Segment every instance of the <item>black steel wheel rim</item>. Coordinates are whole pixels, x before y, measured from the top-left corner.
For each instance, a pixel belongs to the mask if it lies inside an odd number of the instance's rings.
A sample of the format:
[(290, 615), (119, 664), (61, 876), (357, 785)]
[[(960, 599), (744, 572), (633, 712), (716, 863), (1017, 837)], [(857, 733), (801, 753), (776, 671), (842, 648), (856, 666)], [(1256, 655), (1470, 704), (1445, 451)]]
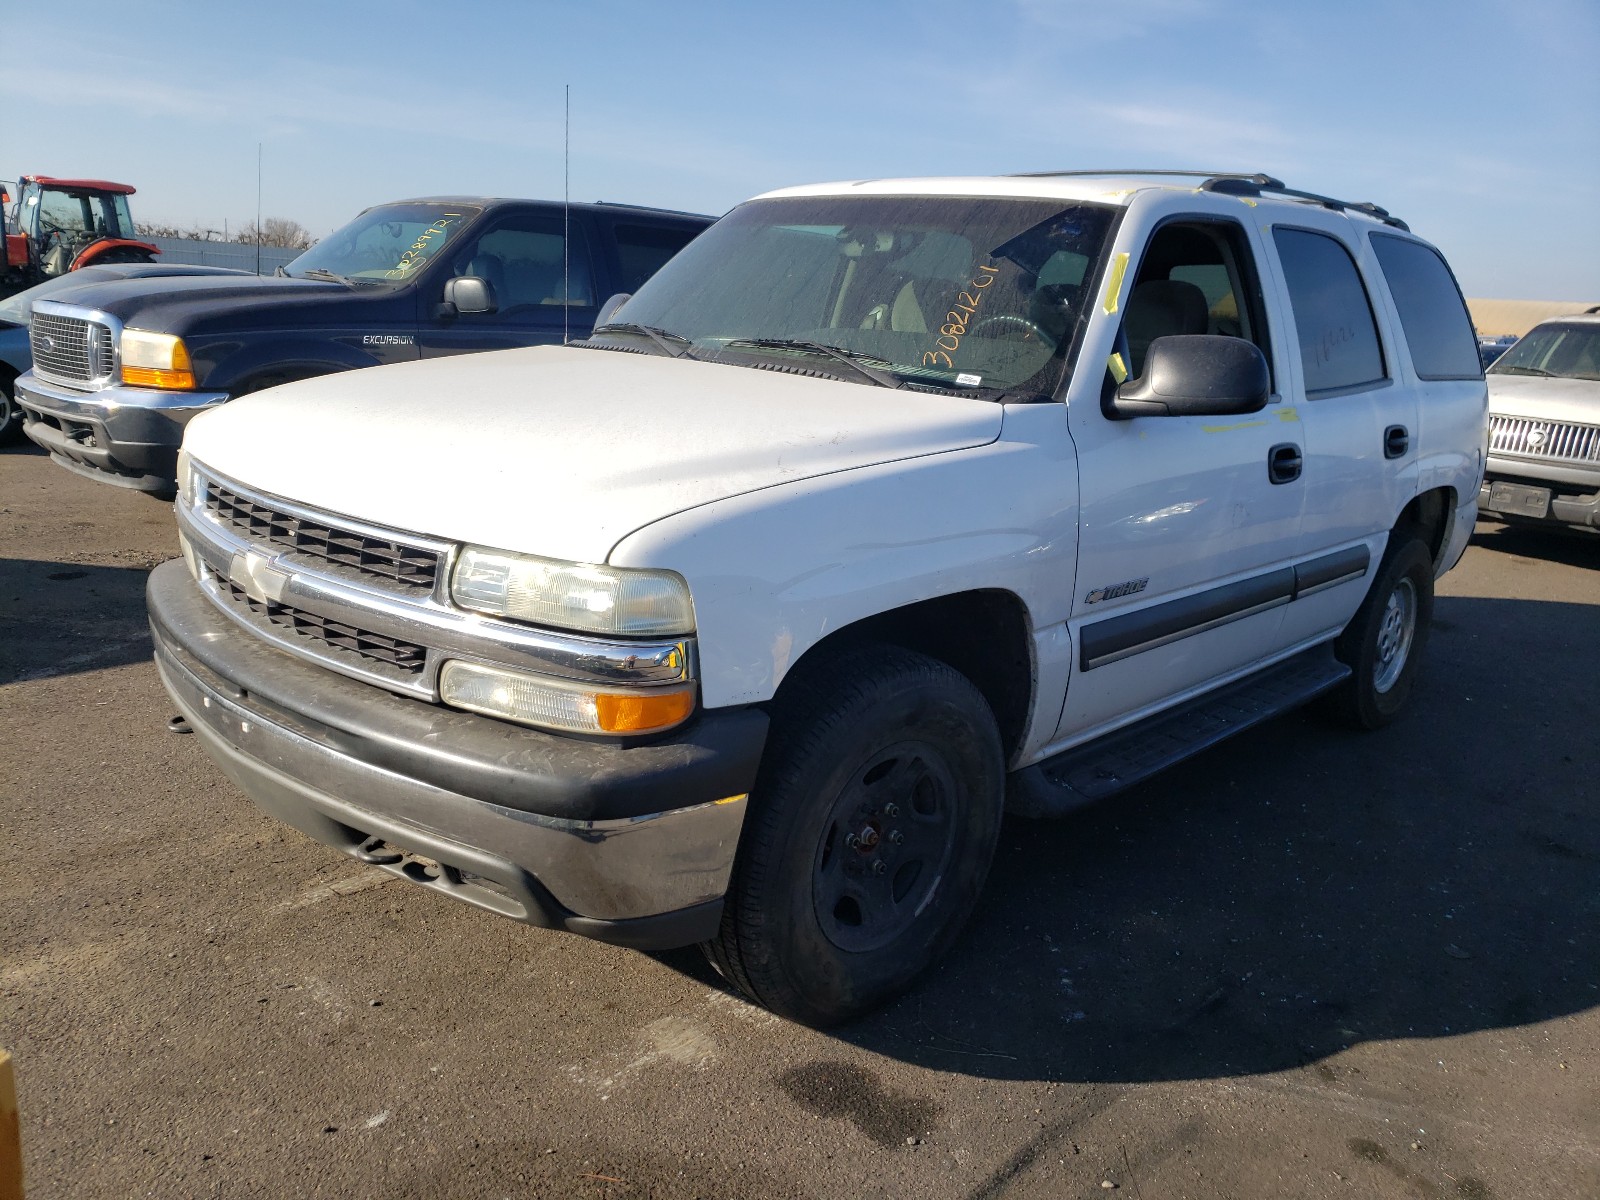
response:
[(846, 952), (867, 952), (886, 946), (912, 927), (933, 898), (946, 873), (957, 835), (959, 788), (944, 752), (928, 742), (907, 741), (879, 750), (857, 766), (831, 807), (814, 859), (812, 887), (815, 916), (829, 941)]

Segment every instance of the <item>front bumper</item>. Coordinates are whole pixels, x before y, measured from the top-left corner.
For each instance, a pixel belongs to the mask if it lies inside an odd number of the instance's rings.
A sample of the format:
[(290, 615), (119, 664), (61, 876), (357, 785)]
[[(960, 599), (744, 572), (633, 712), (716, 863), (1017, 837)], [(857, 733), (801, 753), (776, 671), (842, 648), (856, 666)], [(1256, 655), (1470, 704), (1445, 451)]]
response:
[[(1519, 477), (1514, 479), (1486, 480), (1480, 492), (1478, 504), (1484, 514), (1504, 520), (1596, 528), (1600, 530), (1600, 489), (1591, 494), (1559, 494), (1550, 487), (1549, 481), (1532, 477)], [(1531, 510), (1525, 500), (1531, 488), (1536, 496), (1541, 489), (1550, 493), (1547, 506), (1539, 505)], [(1496, 498), (1494, 486), (1496, 482), (1514, 484), (1519, 491)]]
[(626, 746), (560, 737), (402, 697), (298, 660), (239, 631), (198, 589), (181, 560), (165, 564), (150, 575), (148, 598), (156, 661), (164, 683), (209, 754), (260, 807), (317, 840), (429, 888), (518, 920), (641, 948), (668, 948), (706, 940), (717, 928), (751, 786), (766, 736), (767, 717), (756, 709), (707, 713), (665, 742)]
[(228, 401), (228, 392), (182, 392), (114, 386), (83, 393), (41, 380), (30, 370), (16, 381), (16, 397), (24, 412), (24, 432), (63, 466), (92, 478), (141, 491), (169, 494), (175, 486), (177, 456), (186, 423), (199, 413)]

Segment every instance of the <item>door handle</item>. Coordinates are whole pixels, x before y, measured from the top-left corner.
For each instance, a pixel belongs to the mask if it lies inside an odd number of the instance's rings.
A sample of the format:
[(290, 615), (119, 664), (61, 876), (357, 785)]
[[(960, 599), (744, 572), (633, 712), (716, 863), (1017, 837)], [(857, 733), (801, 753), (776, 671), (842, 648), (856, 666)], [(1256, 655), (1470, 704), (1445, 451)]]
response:
[(1273, 446), (1269, 451), (1268, 464), (1268, 473), (1270, 484), (1284, 484), (1299, 478), (1303, 464), (1303, 458), (1299, 446), (1293, 443), (1284, 443)]
[(1407, 428), (1401, 425), (1391, 425), (1384, 432), (1384, 453), (1386, 459), (1396, 459), (1404, 456), (1409, 448), (1409, 434)]

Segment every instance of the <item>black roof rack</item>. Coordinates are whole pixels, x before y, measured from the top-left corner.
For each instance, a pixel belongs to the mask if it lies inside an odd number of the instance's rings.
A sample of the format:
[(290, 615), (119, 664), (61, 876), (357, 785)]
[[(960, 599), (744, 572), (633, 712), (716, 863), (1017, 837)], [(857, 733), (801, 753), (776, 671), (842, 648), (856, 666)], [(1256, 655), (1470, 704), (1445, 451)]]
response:
[(1120, 176), (1124, 175), (1193, 178), (1201, 179), (1199, 190), (1238, 196), (1255, 196), (1265, 192), (1313, 202), (1336, 211), (1358, 212), (1409, 233), (1409, 225), (1372, 202), (1348, 202), (1315, 193), (1287, 187), (1282, 181), (1264, 173), (1228, 172), (1136, 168), (1129, 169), (1068, 170), (1014, 173), (1012, 177), (1027, 178), (1043, 178), (1061, 176)]

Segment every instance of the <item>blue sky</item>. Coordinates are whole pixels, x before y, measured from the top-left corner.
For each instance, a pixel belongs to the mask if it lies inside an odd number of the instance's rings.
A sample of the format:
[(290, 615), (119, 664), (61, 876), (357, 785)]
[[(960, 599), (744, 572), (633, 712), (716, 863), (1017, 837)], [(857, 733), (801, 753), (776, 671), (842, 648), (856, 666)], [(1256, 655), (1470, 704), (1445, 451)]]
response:
[(257, 142), (265, 145), (264, 215), (295, 218), (320, 236), (372, 202), (444, 192), (560, 197), (563, 85), (572, 85), (571, 195), (720, 213), (747, 196), (781, 185), (844, 178), (1136, 165), (1265, 170), (1297, 187), (1383, 204), (1444, 249), (1469, 296), (1600, 301), (1600, 5), (1593, 0), (1402, 0), (1304, 4), (1291, 0), (892, 0), (771, 4), (579, 2), (212, 3), (80, 0), (69, 6), (0, 0), (9, 58), (0, 76), (0, 178), (26, 173), (111, 177), (137, 185), (135, 216), (179, 224), (236, 225), (255, 216)]

